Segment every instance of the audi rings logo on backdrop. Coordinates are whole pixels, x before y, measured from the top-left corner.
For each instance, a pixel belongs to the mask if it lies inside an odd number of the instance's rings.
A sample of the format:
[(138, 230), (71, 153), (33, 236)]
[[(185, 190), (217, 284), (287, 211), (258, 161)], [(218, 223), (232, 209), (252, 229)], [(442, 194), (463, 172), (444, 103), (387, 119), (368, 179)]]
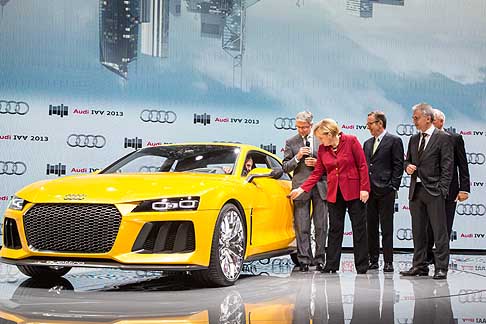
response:
[(413, 236), (412, 235), (412, 230), (409, 228), (401, 228), (397, 230), (396, 236), (398, 240), (412, 240)]
[(172, 111), (158, 110), (154, 110), (144, 109), (140, 114), (140, 119), (144, 122), (152, 122), (167, 123), (171, 124), (175, 122), (177, 118), (177, 117), (176, 113)]
[(27, 168), (25, 163), (20, 161), (0, 161), (0, 175), (22, 175), (26, 172)]
[(456, 207), (456, 212), (458, 215), (471, 216), (482, 216), (486, 215), (486, 206), (483, 204), (469, 204), (465, 203), (467, 204), (458, 204), (457, 209)]
[(274, 126), (276, 129), (291, 130), (296, 130), (295, 122), (295, 118), (277, 117), (274, 122)]
[(12, 114), (23, 115), (27, 114), (30, 109), (30, 107), (26, 102), (8, 101), (4, 100), (0, 100), (0, 114)]
[(416, 129), (414, 125), (412, 124), (398, 124), (396, 128), (396, 132), (398, 135), (405, 136), (412, 136), (416, 131)]
[(105, 147), (106, 143), (106, 139), (104, 136), (100, 135), (75, 134), (70, 134), (72, 135), (69, 135), (66, 142), (68, 146), (73, 147), (99, 148)]
[(468, 164), (482, 165), (486, 162), (486, 158), (485, 154), (481, 153), (466, 153)]
[(402, 177), (402, 180), (400, 186), (402, 188), (409, 188), (410, 186), (411, 177), (410, 175), (406, 175)]

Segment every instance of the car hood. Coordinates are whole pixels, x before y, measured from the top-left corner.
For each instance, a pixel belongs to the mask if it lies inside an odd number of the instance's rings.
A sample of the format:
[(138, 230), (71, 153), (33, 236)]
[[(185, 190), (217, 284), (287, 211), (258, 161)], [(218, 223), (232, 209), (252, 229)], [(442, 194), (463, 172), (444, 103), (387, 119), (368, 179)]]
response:
[[(221, 188), (235, 181), (233, 176), (227, 175), (215, 175), (187, 173), (175, 173), (139, 174), (99, 174), (63, 177), (55, 180), (36, 182), (20, 190), (16, 195), (30, 202), (37, 203), (75, 202), (90, 203), (115, 203), (130, 202), (167, 197), (200, 196), (216, 188)], [(72, 195), (73, 199), (65, 199), (65, 195)], [(80, 197), (84, 199), (75, 200)]]

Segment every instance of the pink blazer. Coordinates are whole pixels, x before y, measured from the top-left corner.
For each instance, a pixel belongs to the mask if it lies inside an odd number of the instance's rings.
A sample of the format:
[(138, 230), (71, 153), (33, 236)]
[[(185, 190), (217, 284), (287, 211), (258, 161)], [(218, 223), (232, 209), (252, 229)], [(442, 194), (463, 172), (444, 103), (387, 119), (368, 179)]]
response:
[(327, 172), (327, 181), (328, 185), (327, 196), (327, 202), (335, 203), (338, 189), (339, 188), (345, 201), (348, 201), (360, 198), (360, 191), (365, 191), (370, 192), (370, 186), (367, 163), (363, 149), (356, 136), (341, 133), (341, 138), (336, 153), (328, 146), (320, 145), (318, 152), (317, 162), (314, 170), (308, 178), (301, 186), (304, 191), (309, 192), (320, 179), (323, 173)]

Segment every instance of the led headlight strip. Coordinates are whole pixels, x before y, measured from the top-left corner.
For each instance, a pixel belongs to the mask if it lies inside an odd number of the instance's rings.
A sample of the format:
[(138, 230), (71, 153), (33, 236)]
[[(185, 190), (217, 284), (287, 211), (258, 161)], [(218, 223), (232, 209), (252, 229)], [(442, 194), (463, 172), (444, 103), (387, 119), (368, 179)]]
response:
[(133, 212), (151, 212), (158, 211), (156, 212), (172, 211), (197, 210), (198, 208), (200, 197), (189, 196), (185, 197), (163, 198), (160, 199), (143, 201), (142, 203), (133, 210)]

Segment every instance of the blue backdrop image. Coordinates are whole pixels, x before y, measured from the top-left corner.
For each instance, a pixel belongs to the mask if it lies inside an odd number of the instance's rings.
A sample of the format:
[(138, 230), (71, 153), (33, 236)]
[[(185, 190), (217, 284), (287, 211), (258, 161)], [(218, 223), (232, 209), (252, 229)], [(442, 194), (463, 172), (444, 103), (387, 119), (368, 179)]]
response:
[[(314, 113), (315, 121), (329, 117), (337, 120), (344, 132), (356, 135), (362, 143), (371, 136), (366, 128), (367, 113), (373, 110), (384, 110), (388, 119), (387, 130), (401, 136), (405, 147), (414, 131), (411, 108), (416, 103), (427, 102), (446, 113), (446, 128), (464, 136), (471, 175), (470, 199), (458, 205), (451, 246), (458, 249), (486, 249), (486, 161), (484, 144), (486, 129), (486, 2), (479, 0), (281, 0), (50, 0), (0, 0), (0, 213), (4, 211), (11, 196), (22, 187), (34, 181), (91, 172), (140, 147), (176, 142), (233, 141), (257, 145), (282, 157), (285, 140), (296, 133), (293, 119), (298, 111), (308, 110)], [(412, 247), (410, 217), (407, 200), (409, 177), (404, 177), (396, 204), (395, 223), (395, 247)], [(344, 245), (352, 245), (351, 227), (347, 222)]]

